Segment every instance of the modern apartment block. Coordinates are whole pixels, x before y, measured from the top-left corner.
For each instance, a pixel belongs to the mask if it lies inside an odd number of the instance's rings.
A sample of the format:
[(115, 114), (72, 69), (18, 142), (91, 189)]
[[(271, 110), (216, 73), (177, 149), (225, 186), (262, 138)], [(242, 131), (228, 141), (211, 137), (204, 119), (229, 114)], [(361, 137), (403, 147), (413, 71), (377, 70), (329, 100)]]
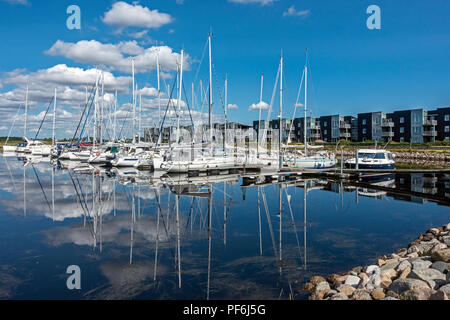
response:
[[(322, 139), (321, 131), (320, 118), (308, 117), (306, 119), (306, 141), (314, 141)], [(293, 122), (292, 130), (295, 136), (295, 140), (298, 142), (304, 142), (304, 117), (299, 118), (295, 118)]]
[[(450, 140), (450, 107), (428, 111), (423, 109), (401, 110), (390, 113), (378, 112), (359, 113), (357, 117), (340, 115), (340, 114), (317, 117), (306, 117), (306, 139), (310, 142), (321, 140), (328, 142), (336, 142), (341, 140), (389, 142), (387, 141), (419, 143)], [(232, 130), (242, 130), (253, 129), (250, 140), (255, 141), (266, 137), (266, 142), (270, 142), (272, 135), (278, 136), (279, 128), (279, 119), (255, 121), (251, 126), (235, 123), (229, 123), (228, 128)], [(304, 118), (300, 117), (293, 120), (285, 118), (282, 122), (282, 141), (304, 142)], [(144, 132), (146, 141), (156, 141), (159, 135), (159, 128), (146, 128)], [(175, 127), (164, 127), (162, 134), (163, 141), (173, 141), (175, 137)], [(216, 123), (213, 127), (218, 130), (223, 130), (225, 125)], [(204, 125), (205, 131), (208, 126)]]
[(430, 116), (432, 116), (437, 122), (436, 129), (437, 133), (436, 140), (441, 141), (449, 141), (450, 139), (450, 107), (445, 107), (447, 108), (439, 108), (435, 110), (431, 111), (429, 111)]
[(427, 142), (435, 142), (437, 135), (437, 129), (436, 131), (437, 122), (432, 114), (423, 109), (415, 109), (413, 110), (408, 110), (396, 111), (390, 114), (389, 117), (393, 123), (393, 141), (402, 142), (420, 143)]
[(386, 122), (387, 116), (386, 118), (386, 113), (382, 112), (372, 112), (368, 113), (362, 113), (358, 114), (358, 141), (374, 141), (381, 142), (387, 140), (386, 133), (383, 137), (383, 130), (382, 123)]

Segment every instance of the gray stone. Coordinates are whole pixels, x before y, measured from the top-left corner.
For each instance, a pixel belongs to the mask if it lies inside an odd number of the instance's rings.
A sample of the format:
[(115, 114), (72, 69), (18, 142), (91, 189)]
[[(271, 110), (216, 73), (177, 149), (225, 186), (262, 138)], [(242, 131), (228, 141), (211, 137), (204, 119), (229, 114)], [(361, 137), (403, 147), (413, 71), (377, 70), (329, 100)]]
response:
[(380, 272), (382, 273), (387, 270), (394, 269), (399, 265), (399, 261), (395, 260), (389, 260), (380, 268)]
[(350, 285), (356, 288), (361, 280), (359, 277), (353, 275), (349, 275), (346, 280), (344, 284)]
[(403, 261), (398, 265), (396, 270), (399, 272), (402, 272), (409, 267), (413, 266), (411, 264), (408, 260), (405, 260)]
[(383, 300), (400, 300), (394, 297), (389, 296), (382, 299)]
[(443, 236), (443, 242), (448, 246), (450, 246), (450, 236)]
[(354, 291), (356, 290), (353, 286), (345, 284), (338, 286), (337, 289), (340, 293), (341, 293), (345, 294), (347, 296), (351, 296)]
[(408, 290), (402, 293), (401, 296), (402, 299), (411, 300), (428, 300), (430, 297), (435, 291), (429, 288), (421, 288), (423, 289)]
[(449, 249), (445, 249), (434, 252), (431, 257), (432, 257), (432, 261), (437, 261), (450, 262), (450, 249), (448, 248)]
[(418, 246), (418, 252), (422, 254), (423, 255), (429, 255), (431, 252), (434, 246), (438, 244), (442, 244), (437, 239), (433, 239), (429, 241), (422, 241)]
[(448, 223), (445, 227), (444, 225), (444, 229), (447, 231), (449, 231), (450, 229), (450, 223)]
[(445, 292), (441, 291), (438, 291), (434, 293), (429, 297), (429, 300), (448, 300), (448, 297)]
[(449, 272), (450, 268), (450, 264), (442, 261), (435, 261), (431, 266), (431, 268), (435, 269), (441, 272), (441, 273), (445, 273)]
[(440, 288), (439, 287), (439, 291), (441, 291), (445, 293), (449, 298), (450, 296), (450, 284), (446, 284), (448, 285), (445, 285)]
[(428, 261), (425, 261), (421, 259), (416, 259), (411, 262), (413, 271), (414, 270), (420, 270), (428, 268), (432, 265), (432, 262)]
[(430, 288), (430, 287), (427, 283), (427, 282), (421, 280), (415, 279), (405, 278), (407, 279), (398, 279), (393, 282), (389, 285), (389, 290), (394, 292), (398, 294), (404, 292), (408, 290), (418, 290), (426, 288)]
[(348, 300), (348, 298), (345, 294), (341, 293), (336, 293), (338, 294), (334, 294), (330, 299), (331, 300)]
[(310, 297), (311, 300), (321, 300), (331, 289), (328, 283), (329, 282), (324, 281), (317, 284), (314, 289), (313, 292)]
[(380, 267), (376, 265), (371, 265), (366, 268), (366, 272), (368, 275), (372, 275), (372, 274), (380, 271)]
[[(436, 284), (435, 282), (438, 280), (442, 280), (445, 282), (446, 279), (444, 274), (435, 269), (421, 269), (417, 270), (414, 270), (410, 273), (408, 277), (412, 279), (416, 279), (421, 280), (428, 282), (431, 288), (434, 288)], [(431, 283), (427, 281), (434, 281), (434, 283)]]
[(358, 289), (353, 293), (352, 298), (355, 300), (372, 300), (372, 298), (369, 292), (363, 289)]

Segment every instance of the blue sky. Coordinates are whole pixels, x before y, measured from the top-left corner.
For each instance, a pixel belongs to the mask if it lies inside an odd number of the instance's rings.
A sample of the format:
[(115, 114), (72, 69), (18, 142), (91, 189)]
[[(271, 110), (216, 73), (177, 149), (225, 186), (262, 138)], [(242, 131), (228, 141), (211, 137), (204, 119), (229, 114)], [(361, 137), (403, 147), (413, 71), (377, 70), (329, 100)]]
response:
[[(124, 2), (110, 1), (72, 1), (0, 0), (0, 31), (3, 41), (0, 59), (0, 135), (6, 135), (19, 105), (23, 103), (25, 82), (30, 86), (30, 130), (36, 130), (55, 87), (64, 92), (58, 106), (58, 137), (69, 136), (77, 124), (85, 89), (76, 79), (83, 79), (92, 84), (93, 67), (99, 67), (107, 72), (106, 92), (112, 94), (115, 89), (119, 90), (119, 106), (131, 101), (130, 67), (126, 59), (132, 56), (141, 61), (136, 78), (139, 88), (156, 88), (156, 73), (151, 48), (163, 47), (161, 67), (167, 84), (173, 84), (174, 71), (181, 49), (186, 50), (188, 70), (183, 75), (187, 92), (187, 101), (191, 102), (191, 84), (197, 74), (196, 91), (198, 96), (198, 79), (208, 82), (207, 55), (198, 68), (209, 30), (213, 31), (213, 60), (216, 77), (214, 81), (214, 111), (219, 117), (223, 113), (217, 86), (223, 92), (223, 80), (228, 76), (228, 103), (238, 105), (237, 109), (229, 109), (229, 120), (249, 123), (258, 117), (258, 111), (249, 111), (249, 106), (259, 101), (260, 77), (264, 72), (263, 101), (270, 102), (281, 51), (284, 58), (284, 117), (291, 117), (305, 59), (305, 48), (309, 48), (310, 72), (308, 95), (308, 107), (314, 116), (340, 113), (344, 115), (372, 111), (387, 111), (420, 107), (428, 109), (450, 105), (450, 2), (443, 0), (424, 1), (416, 0), (405, 1), (353, 0), (340, 1), (248, 0), (177, 0)], [(67, 6), (77, 4), (81, 10), (81, 30), (70, 30), (66, 28)], [(368, 5), (377, 4), (381, 10), (381, 30), (369, 30), (366, 25)], [(144, 99), (143, 127), (155, 122), (155, 95), (149, 94)], [(21, 135), (21, 116), (13, 133)], [(44, 127), (43, 136), (49, 136), (50, 120)], [(274, 112), (278, 114), (279, 100), (278, 94), (275, 98)]]

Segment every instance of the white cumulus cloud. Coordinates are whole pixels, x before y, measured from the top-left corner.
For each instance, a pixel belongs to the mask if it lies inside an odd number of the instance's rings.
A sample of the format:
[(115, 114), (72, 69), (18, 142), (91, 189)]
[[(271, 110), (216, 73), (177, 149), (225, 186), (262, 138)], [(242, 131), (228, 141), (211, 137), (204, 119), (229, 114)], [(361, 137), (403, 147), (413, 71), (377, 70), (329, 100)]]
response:
[(169, 14), (161, 13), (157, 10), (152, 10), (147, 7), (144, 7), (136, 3), (130, 4), (120, 1), (113, 4), (112, 8), (104, 14), (102, 21), (106, 24), (123, 28), (129, 27), (153, 28), (157, 29), (164, 25), (172, 22), (173, 18)]
[(262, 101), (255, 104), (250, 105), (249, 110), (249, 111), (258, 110), (265, 110), (269, 109), (270, 105), (263, 101)]

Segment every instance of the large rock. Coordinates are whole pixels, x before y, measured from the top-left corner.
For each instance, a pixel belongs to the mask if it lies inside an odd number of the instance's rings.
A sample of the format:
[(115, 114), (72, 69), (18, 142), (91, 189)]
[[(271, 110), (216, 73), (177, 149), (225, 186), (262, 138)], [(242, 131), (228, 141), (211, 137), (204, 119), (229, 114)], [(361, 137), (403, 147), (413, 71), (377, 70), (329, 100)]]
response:
[(450, 246), (450, 236), (443, 236), (443, 242), (448, 246)]
[(392, 282), (393, 283), (389, 286), (389, 290), (399, 294), (409, 290), (414, 290), (429, 289), (430, 287), (426, 282), (422, 280), (406, 278), (407, 279), (398, 279)]
[(375, 300), (380, 300), (385, 298), (385, 292), (384, 294), (383, 289), (376, 289), (371, 292), (372, 299), (373, 298)]
[(381, 274), (382, 272), (387, 270), (394, 269), (399, 265), (399, 261), (395, 259), (388, 259), (390, 260), (386, 260), (384, 264), (380, 268)]
[(404, 270), (403, 270), (399, 276), (400, 279), (404, 279), (408, 277), (408, 276), (412, 270), (412, 269), (410, 266), (408, 267)]
[(325, 282), (321, 282), (316, 285), (310, 297), (311, 300), (320, 300), (324, 298), (324, 297), (331, 289), (328, 283), (329, 282), (323, 281)]
[(380, 271), (380, 267), (376, 265), (371, 265), (367, 267), (365, 272), (370, 276), (371, 275), (374, 273), (378, 272)]
[(337, 287), (337, 291), (346, 295), (347, 296), (351, 296), (356, 289), (352, 286), (347, 284), (344, 284)]
[(367, 290), (362, 289), (358, 289), (353, 293), (352, 298), (355, 300), (372, 300), (372, 298), (370, 294)]
[(439, 290), (432, 294), (429, 298), (429, 300), (448, 300), (448, 297), (446, 293), (442, 291)]
[(450, 248), (448, 248), (446, 249), (440, 250), (433, 253), (431, 257), (432, 259), (432, 261), (437, 261), (450, 262)]
[(396, 269), (398, 272), (402, 272), (409, 267), (412, 267), (411, 263), (407, 260), (402, 261), (399, 265), (398, 265)]
[(352, 286), (356, 288), (361, 280), (359, 277), (353, 275), (349, 275), (346, 280), (344, 284)]
[(400, 296), (401, 299), (412, 300), (428, 300), (430, 297), (435, 291), (429, 288), (421, 288), (423, 289), (408, 290), (402, 293)]
[(450, 284), (446, 284), (448, 285), (445, 285), (440, 288), (439, 287), (439, 291), (441, 291), (445, 293), (449, 298), (450, 296)]
[(330, 299), (331, 300), (348, 300), (348, 298), (345, 294), (341, 293), (336, 293), (338, 294), (334, 294)]
[(414, 270), (420, 270), (429, 268), (432, 264), (432, 263), (433, 262), (420, 259), (416, 259), (411, 261), (413, 271)]
[[(445, 284), (446, 277), (444, 274), (435, 269), (424, 269), (414, 270), (410, 273), (409, 278), (415, 279), (422, 280), (427, 282), (431, 280), (434, 281), (440, 280), (444, 282)], [(430, 286), (434, 288), (434, 285)]]
[(445, 273), (445, 274), (449, 272), (450, 270), (450, 263), (448, 263), (441, 261), (435, 261), (431, 266), (431, 268), (435, 269), (441, 272), (441, 273)]
[(432, 249), (430, 250), (430, 254), (432, 254), (437, 251), (443, 250), (447, 248), (447, 245), (443, 243), (439, 243), (435, 245), (434, 245)]

